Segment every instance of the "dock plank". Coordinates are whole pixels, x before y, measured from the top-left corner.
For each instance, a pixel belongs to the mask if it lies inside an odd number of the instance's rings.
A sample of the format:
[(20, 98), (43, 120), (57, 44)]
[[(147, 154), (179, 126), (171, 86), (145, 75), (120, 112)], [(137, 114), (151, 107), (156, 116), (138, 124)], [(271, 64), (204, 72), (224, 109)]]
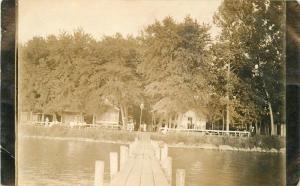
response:
[(145, 157), (143, 162), (143, 166), (141, 180), (141, 186), (153, 186), (155, 185), (153, 175), (152, 164), (151, 166), (152, 161), (149, 157)]
[(124, 168), (113, 177), (109, 185), (110, 186), (168, 186), (170, 185), (167, 179), (158, 159), (156, 159), (155, 154), (154, 148), (150, 142), (150, 138), (147, 136), (141, 136), (139, 140), (135, 144), (135, 148), (132, 153), (125, 165)]

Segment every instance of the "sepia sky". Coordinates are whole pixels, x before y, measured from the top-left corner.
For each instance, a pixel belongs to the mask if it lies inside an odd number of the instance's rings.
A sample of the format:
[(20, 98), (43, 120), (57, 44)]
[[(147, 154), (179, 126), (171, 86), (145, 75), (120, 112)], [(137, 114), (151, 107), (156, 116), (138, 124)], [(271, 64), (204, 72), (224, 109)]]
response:
[[(18, 32), (19, 30), (18, 38), (21, 43), (25, 42), (35, 36), (45, 36), (51, 34), (57, 34), (61, 31), (71, 32), (77, 28), (81, 28), (86, 32), (92, 34), (95, 39), (101, 39), (103, 35), (112, 35), (118, 32), (124, 35), (136, 35), (147, 25), (153, 23), (156, 19), (161, 20), (167, 16), (172, 16), (177, 21), (182, 21), (185, 16), (189, 15), (193, 18), (197, 19), (201, 24), (203, 22), (212, 25), (214, 13), (223, 0), (19, 0), (19, 9), (18, 13), (19, 17)], [(214, 37), (219, 31), (214, 25), (210, 31)]]

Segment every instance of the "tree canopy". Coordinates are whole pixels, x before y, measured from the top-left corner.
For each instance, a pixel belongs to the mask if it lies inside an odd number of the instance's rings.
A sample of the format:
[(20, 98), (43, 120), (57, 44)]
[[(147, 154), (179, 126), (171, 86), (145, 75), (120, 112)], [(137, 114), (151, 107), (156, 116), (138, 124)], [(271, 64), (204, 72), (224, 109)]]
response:
[(142, 38), (143, 48), (143, 62), (139, 65), (139, 69), (145, 80), (145, 93), (152, 102), (152, 110), (161, 114), (175, 114), (186, 111), (190, 109), (200, 109), (206, 106), (206, 98), (210, 90), (207, 81), (211, 73), (207, 72), (208, 52), (208, 47), (210, 42), (209, 27), (201, 24), (187, 16), (184, 21), (180, 23), (176, 23), (170, 16), (159, 22), (157, 20), (154, 24), (150, 25), (146, 28)]
[(210, 36), (210, 25), (200, 23), (189, 16), (179, 23), (170, 16), (145, 27), (139, 36), (135, 37), (131, 36), (125, 37), (118, 33), (112, 36), (104, 36), (99, 42), (79, 28), (72, 33), (61, 32), (58, 36), (52, 35), (45, 37), (35, 37), (20, 46), (19, 67), (19, 97), (20, 107), (24, 110), (38, 110), (44, 112), (76, 111), (91, 114), (104, 111), (107, 106), (120, 109), (124, 127), (128, 121), (129, 110), (135, 112), (141, 103), (145, 103), (148, 111), (164, 119), (174, 119), (181, 113), (192, 110), (203, 116), (211, 123), (219, 123), (226, 120), (226, 129), (229, 130), (229, 125), (239, 124), (248, 125), (260, 123), (269, 124), (271, 133), (275, 135), (275, 125), (284, 122), (284, 83), (283, 68), (284, 64), (283, 41), (283, 5), (281, 1), (257, 0), (224, 0), (214, 17), (214, 22), (222, 31), (215, 41)]
[[(218, 45), (222, 45), (228, 49), (230, 55), (225, 55), (225, 60), (233, 66), (230, 75), (237, 77), (237, 83), (230, 92), (231, 96), (236, 96), (242, 107), (237, 109), (242, 118), (246, 118), (251, 121), (251, 118), (255, 120), (263, 120), (266, 116), (270, 117), (270, 125), (271, 133), (275, 134), (274, 123), (284, 122), (284, 114), (283, 110), (284, 98), (284, 75), (283, 28), (284, 21), (283, 10), (283, 1), (255, 0), (225, 0), (220, 7), (214, 18), (216, 24), (222, 28), (222, 32), (220, 36)], [(214, 50), (221, 49), (217, 45)]]

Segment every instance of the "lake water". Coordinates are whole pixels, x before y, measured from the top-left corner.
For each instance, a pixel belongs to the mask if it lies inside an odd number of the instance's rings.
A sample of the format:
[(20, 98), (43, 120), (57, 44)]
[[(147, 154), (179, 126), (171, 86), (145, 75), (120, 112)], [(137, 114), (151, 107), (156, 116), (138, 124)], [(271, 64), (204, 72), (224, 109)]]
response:
[[(119, 145), (102, 143), (45, 139), (29, 138), (23, 138), (19, 143), (18, 180), (19, 186), (56, 186), (93, 185), (95, 160), (104, 160), (106, 165), (108, 165), (109, 159), (109, 152), (114, 151), (119, 152)], [(182, 168), (186, 170), (186, 186), (245, 186), (249, 185), (258, 186), (279, 186), (284, 185), (285, 178), (284, 155), (280, 154), (245, 152), (220, 151), (196, 149), (190, 149), (170, 148), (169, 154), (173, 159), (173, 178), (175, 178), (175, 169)], [(105, 166), (105, 180), (109, 183), (109, 171), (108, 166)]]

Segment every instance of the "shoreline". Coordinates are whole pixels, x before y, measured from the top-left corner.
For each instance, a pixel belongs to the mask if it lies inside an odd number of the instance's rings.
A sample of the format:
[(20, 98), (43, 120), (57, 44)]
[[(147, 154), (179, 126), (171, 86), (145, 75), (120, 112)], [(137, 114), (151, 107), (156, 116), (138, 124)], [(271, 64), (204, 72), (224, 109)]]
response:
[[(259, 147), (249, 148), (241, 148), (233, 147), (229, 145), (219, 145), (219, 146), (212, 144), (193, 144), (175, 143), (172, 143), (168, 144), (168, 147), (173, 148), (177, 148), (196, 149), (211, 150), (226, 151), (247, 152), (251, 152), (272, 153), (279, 153), (281, 154), (286, 152), (286, 148), (282, 148), (278, 150), (274, 148), (268, 149), (263, 149)], [(20, 135), (19, 138), (27, 138), (46, 139), (51, 140), (72, 141), (88, 142), (99, 143), (107, 143), (111, 144), (128, 145), (129, 141), (126, 142), (117, 140), (103, 140), (105, 139), (99, 140), (88, 138), (68, 137), (63, 137), (43, 136), (22, 135)], [(160, 143), (165, 143), (162, 141), (157, 141)]]
[(88, 138), (69, 137), (61, 137), (45, 136), (40, 136), (24, 135), (20, 135), (19, 138), (30, 138), (45, 139), (52, 140), (69, 141), (74, 141), (85, 142), (102, 143), (107, 143), (114, 144), (127, 145), (130, 143), (128, 142), (124, 142), (113, 140), (99, 140)]
[(222, 145), (218, 146), (211, 144), (207, 144), (191, 145), (173, 144), (168, 144), (169, 147), (174, 148), (178, 148), (195, 149), (201, 149), (210, 150), (227, 151), (245, 152), (253, 152), (270, 153), (285, 153), (286, 151), (286, 149), (284, 148), (280, 148), (282, 149), (278, 150), (274, 148), (270, 149), (263, 149), (259, 147), (255, 147), (251, 149), (249, 148), (240, 148), (234, 147), (227, 145)]

